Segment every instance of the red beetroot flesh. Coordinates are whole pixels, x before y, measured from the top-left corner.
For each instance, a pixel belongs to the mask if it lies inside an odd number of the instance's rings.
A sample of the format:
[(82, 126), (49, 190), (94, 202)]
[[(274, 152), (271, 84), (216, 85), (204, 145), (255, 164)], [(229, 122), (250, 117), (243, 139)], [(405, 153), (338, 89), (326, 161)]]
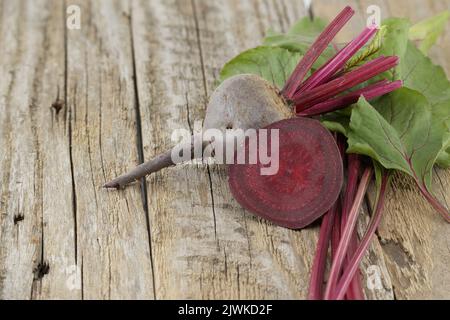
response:
[[(340, 193), (343, 181), (343, 166), (338, 148), (331, 134), (316, 120), (298, 117), (277, 122), (264, 129), (279, 129), (279, 169), (277, 174), (270, 176), (264, 176), (260, 174), (261, 164), (241, 164), (229, 165), (229, 185), (235, 199), (247, 210), (280, 226), (292, 229), (300, 229), (309, 225), (328, 211), (336, 201)], [(248, 144), (246, 143), (245, 151), (248, 155)]]

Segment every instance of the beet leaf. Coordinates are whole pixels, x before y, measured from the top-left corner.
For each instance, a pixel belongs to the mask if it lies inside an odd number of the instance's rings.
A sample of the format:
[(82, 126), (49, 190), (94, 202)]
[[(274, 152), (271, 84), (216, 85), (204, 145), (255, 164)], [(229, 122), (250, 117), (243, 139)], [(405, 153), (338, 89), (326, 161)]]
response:
[(303, 56), (298, 52), (290, 51), (286, 49), (278, 47), (269, 47), (261, 46), (246, 51), (240, 54), (227, 63), (220, 72), (220, 83), (233, 76), (241, 74), (254, 74), (259, 76), (273, 84), (279, 88), (283, 87), (287, 79), (296, 67), (298, 60)]
[(414, 41), (420, 41), (419, 48), (426, 55), (430, 49), (436, 42), (440, 36), (444, 31), (450, 17), (450, 11), (446, 11), (438, 15), (422, 21), (411, 27), (409, 34), (409, 38)]
[[(385, 168), (399, 170), (413, 177), (422, 193), (433, 206), (446, 220), (450, 222), (450, 215), (448, 209), (438, 202), (431, 193), (432, 169), (438, 158), (439, 154), (450, 146), (450, 135), (443, 124), (443, 120), (432, 112), (432, 107), (424, 96), (418, 92), (409, 89), (403, 88), (381, 98), (376, 102), (377, 110), (362, 97), (358, 103), (353, 109), (348, 133), (348, 141), (349, 147), (348, 152), (361, 154), (369, 156), (381, 163)], [(450, 112), (450, 104), (441, 104), (442, 113)]]
[[(266, 36), (263, 40), (263, 46), (280, 47), (294, 52), (298, 52), (303, 56), (307, 51), (317, 37), (326, 27), (326, 22), (318, 18), (312, 20), (308, 17), (305, 17), (297, 22), (287, 33), (279, 33), (269, 30)], [(327, 61), (332, 58), (335, 53), (334, 49), (330, 44), (324, 51), (313, 66), (313, 70), (321, 66)]]

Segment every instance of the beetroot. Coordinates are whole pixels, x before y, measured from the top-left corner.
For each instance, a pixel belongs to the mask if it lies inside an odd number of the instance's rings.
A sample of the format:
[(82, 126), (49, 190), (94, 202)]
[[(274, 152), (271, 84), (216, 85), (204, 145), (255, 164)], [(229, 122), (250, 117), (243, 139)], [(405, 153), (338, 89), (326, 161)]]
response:
[[(279, 129), (279, 171), (274, 175), (260, 175), (261, 163), (253, 164), (237, 164), (229, 166), (229, 184), (233, 195), (240, 204), (249, 211), (278, 225), (293, 229), (299, 229), (307, 226), (327, 212), (337, 200), (343, 183), (343, 167), (339, 151), (332, 135), (316, 120), (305, 118), (294, 118), (280, 121), (270, 125), (265, 129)], [(248, 152), (248, 143), (242, 151)], [(267, 134), (270, 138), (270, 130)]]
[[(225, 140), (217, 140), (209, 135), (197, 134), (156, 157), (105, 184), (105, 188), (121, 188), (150, 174), (187, 160), (212, 157), (228, 165), (230, 189), (235, 199), (247, 210), (282, 227), (301, 229), (324, 216), (311, 275), (309, 299), (332, 298), (363, 299), (364, 295), (357, 272), (359, 263), (379, 223), (388, 174), (384, 174), (376, 211), (367, 233), (359, 246), (354, 230), (358, 213), (372, 173), (371, 168), (366, 168), (357, 188), (359, 167), (362, 163), (358, 156), (346, 156), (344, 150), (345, 143), (336, 135), (342, 149), (339, 149), (332, 134), (316, 120), (308, 118), (342, 109), (358, 101), (362, 95), (369, 100), (393, 91), (402, 86), (402, 82), (382, 80), (375, 83), (363, 84), (399, 64), (399, 58), (395, 56), (381, 56), (354, 69), (346, 67), (350, 58), (364, 46), (376, 33), (375, 28), (366, 28), (346, 46), (336, 52), (335, 56), (305, 79), (315, 62), (355, 12), (347, 6), (317, 38), (307, 51), (281, 90), (256, 75), (236, 75), (224, 81), (213, 93), (208, 104), (203, 129), (225, 134)], [(255, 133), (258, 140), (264, 129), (268, 129), (266, 141), (242, 140), (242, 146), (227, 138), (227, 133), (239, 131)], [(324, 294), (323, 285), (328, 250), (330, 242), (333, 261), (327, 286)], [(349, 161), (348, 186), (342, 190), (343, 181), (343, 158)], [(263, 156), (265, 147), (278, 155), (270, 155), (270, 163)], [(247, 157), (258, 161), (239, 162)], [(230, 152), (224, 159), (223, 146)], [(271, 140), (275, 137), (273, 130), (277, 130), (278, 139)], [(343, 202), (337, 198), (343, 191)], [(270, 145), (277, 142), (277, 146)]]
[[(259, 129), (274, 122), (300, 115), (308, 117), (341, 109), (357, 101), (362, 94), (371, 99), (395, 90), (402, 85), (400, 81), (393, 82), (385, 81), (350, 92), (348, 90), (388, 70), (398, 64), (398, 57), (382, 57), (366, 63), (357, 69), (349, 72), (344, 72), (343, 67), (356, 52), (361, 49), (376, 32), (373, 28), (365, 28), (363, 32), (308, 78), (304, 79), (314, 63), (355, 12), (347, 6), (329, 25), (318, 37), (301, 60), (281, 91), (276, 88), (265, 80), (255, 75), (237, 75), (224, 81), (213, 93), (208, 104), (203, 129), (216, 129), (224, 132), (234, 129)], [(195, 154), (196, 135), (191, 140), (177, 145), (173, 148), (140, 165), (128, 172), (106, 183), (103, 187), (120, 189), (133, 182), (162, 169), (182, 162), (182, 160), (173, 157), (173, 153), (179, 154), (178, 150), (182, 149), (190, 155), (187, 160), (202, 158), (203, 154)], [(201, 149), (205, 149), (209, 146), (211, 141), (202, 141)]]
[[(279, 94), (279, 90), (265, 80), (256, 75), (244, 74), (237, 75), (226, 80), (219, 86), (215, 90), (210, 98), (202, 130), (217, 129), (225, 133), (227, 130), (240, 129), (245, 130), (253, 128), (258, 129), (280, 120), (294, 116), (293, 107), (287, 104), (284, 98)], [(106, 188), (121, 188), (132, 182), (137, 181), (141, 178), (147, 175), (158, 171), (164, 168), (180, 163), (172, 158), (172, 151), (183, 149), (192, 151), (192, 159), (198, 158), (194, 155), (194, 136), (191, 141), (180, 143), (173, 148), (144, 163), (141, 164), (132, 170), (110, 181), (103, 186)], [(209, 145), (209, 141), (203, 141), (203, 150)], [(202, 140), (202, 136), (198, 139)]]

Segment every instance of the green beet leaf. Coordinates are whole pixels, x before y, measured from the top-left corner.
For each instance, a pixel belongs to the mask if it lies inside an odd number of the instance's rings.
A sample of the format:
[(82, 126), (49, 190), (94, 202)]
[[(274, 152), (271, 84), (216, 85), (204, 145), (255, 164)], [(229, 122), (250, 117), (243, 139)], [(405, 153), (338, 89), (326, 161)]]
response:
[[(443, 145), (449, 145), (450, 133), (450, 100), (448, 100), (437, 104), (433, 106), (432, 110), (434, 114), (434, 117), (440, 121), (440, 124), (443, 128), (444, 135), (443, 136)], [(443, 168), (450, 168), (450, 146), (444, 150), (442, 150), (438, 157), (437, 161), (437, 165)]]
[[(363, 98), (354, 107), (347, 133), (349, 147), (348, 152), (361, 154), (369, 156), (381, 163), (385, 168), (399, 170), (413, 177), (420, 190), (438, 212), (448, 221), (450, 217), (448, 210), (431, 195), (431, 183), (433, 167), (442, 151), (450, 147), (450, 139), (442, 120), (432, 109), (427, 99), (419, 92), (404, 88), (376, 100), (376, 109)], [(444, 111), (446, 106), (441, 105)]]
[[(403, 80), (405, 88), (416, 90), (426, 97), (430, 104), (431, 111), (435, 116), (436, 121), (440, 120), (444, 128), (441, 140), (445, 140), (450, 133), (450, 125), (444, 123), (448, 121), (450, 106), (450, 84), (443, 68), (434, 64), (421, 50), (417, 48), (413, 42), (408, 40), (408, 33), (411, 38), (411, 33), (417, 35), (420, 28), (425, 28), (420, 24), (412, 27), (407, 34), (409, 23), (403, 19), (388, 19), (384, 23), (387, 28), (385, 39), (383, 41), (383, 48), (378, 52), (381, 54), (397, 54), (401, 58), (399, 67), (397, 68), (393, 78)], [(441, 151), (436, 162), (440, 167), (446, 168), (450, 167), (450, 148)], [(448, 20), (443, 18), (445, 14), (438, 19), (441, 23)], [(374, 102), (374, 106), (377, 106), (378, 102)]]
[[(299, 52), (303, 55), (313, 43), (317, 37), (325, 28), (327, 24), (324, 20), (317, 18), (312, 20), (306, 17), (297, 22), (286, 34), (269, 31), (263, 41), (264, 46), (280, 47), (292, 51)], [(321, 55), (319, 63), (323, 63), (334, 55), (334, 49), (330, 47)]]
[(340, 133), (346, 136), (348, 132), (350, 119), (351, 109), (347, 108), (348, 109), (341, 110), (323, 115), (321, 116), (320, 121), (327, 129), (331, 131)]
[(406, 52), (407, 49), (408, 37), (410, 26), (410, 22), (408, 19), (398, 18), (390, 18), (383, 21), (383, 25), (386, 30), (384, 34), (383, 44), (379, 51), (379, 55), (396, 55), (402, 58)]
[(420, 22), (413, 26), (411, 28), (409, 32), (409, 38), (414, 41), (419, 41), (419, 48), (423, 54), (427, 55), (431, 47), (436, 43), (438, 39), (444, 31), (450, 17), (450, 11), (445, 11), (443, 13)]
[(302, 55), (297, 52), (290, 51), (286, 49), (277, 47), (267, 47), (261, 46), (244, 52), (240, 54), (226, 64), (221, 71), (220, 76), (220, 82), (221, 82), (230, 77), (241, 74), (253, 74), (258, 75), (273, 84), (279, 88), (282, 88), (295, 68)]
[(396, 55), (400, 57), (400, 64), (395, 70), (394, 74), (387, 78), (394, 80), (400, 79), (404, 81), (404, 87), (406, 87), (420, 92), (433, 104), (450, 99), (450, 84), (442, 67), (436, 65), (423, 53), (408, 38), (412, 30), (417, 27), (410, 27), (409, 21), (405, 19), (393, 18), (384, 21), (382, 26), (386, 29), (381, 47), (378, 51), (378, 55)]
[(401, 73), (400, 77), (404, 82), (404, 86), (420, 92), (433, 104), (439, 103), (450, 99), (450, 83), (442, 67), (436, 65), (426, 56), (409, 41), (406, 52), (401, 59), (400, 65)]
[[(326, 21), (319, 19), (315, 19), (303, 18), (296, 23), (286, 34), (278, 33), (269, 30), (266, 37), (263, 40), (262, 46), (241, 53), (226, 64), (221, 71), (219, 80), (220, 82), (232, 76), (245, 73), (255, 74), (260, 76), (274, 84), (279, 88), (282, 88), (297, 64), (316, 38), (323, 30), (326, 26)], [(332, 47), (326, 49), (313, 66), (313, 69), (317, 69), (336, 53)]]

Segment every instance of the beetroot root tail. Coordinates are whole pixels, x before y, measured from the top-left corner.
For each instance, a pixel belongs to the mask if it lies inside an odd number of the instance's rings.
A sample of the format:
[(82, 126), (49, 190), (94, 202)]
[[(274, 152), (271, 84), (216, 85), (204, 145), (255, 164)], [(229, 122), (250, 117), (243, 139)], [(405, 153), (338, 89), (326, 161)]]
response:
[(147, 162), (141, 164), (129, 172), (118, 177), (110, 181), (103, 185), (104, 188), (115, 189), (119, 189), (150, 174), (160, 171), (161, 169), (175, 165), (171, 158), (171, 151), (168, 151)]
[[(171, 149), (161, 154), (149, 161), (141, 164), (132, 170), (110, 181), (103, 185), (103, 188), (112, 189), (120, 189), (133, 182), (138, 181), (144, 177), (168, 167), (173, 166), (184, 161), (185, 161), (203, 157), (203, 152), (210, 142), (201, 140), (198, 136), (192, 136), (190, 142), (183, 142)], [(176, 148), (176, 152), (181, 150), (190, 152), (190, 156), (186, 159), (173, 160), (172, 153)], [(202, 152), (197, 155), (195, 151), (198, 146)]]

